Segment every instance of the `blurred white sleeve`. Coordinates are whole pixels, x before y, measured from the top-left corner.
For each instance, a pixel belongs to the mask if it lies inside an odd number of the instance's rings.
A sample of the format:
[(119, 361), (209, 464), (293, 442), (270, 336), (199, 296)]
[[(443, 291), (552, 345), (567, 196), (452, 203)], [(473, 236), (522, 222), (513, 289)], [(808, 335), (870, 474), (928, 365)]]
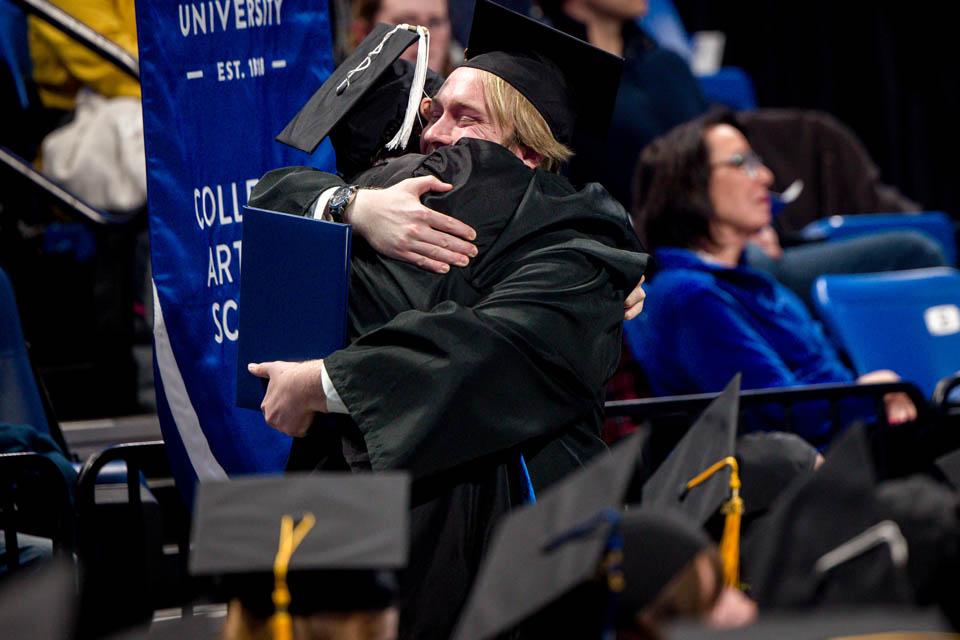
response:
[(333, 194), (339, 187), (331, 187), (321, 193), (321, 194), (318, 198), (313, 211), (313, 218), (318, 219), (329, 220), (329, 217), (324, 217), (324, 212), (329, 201)]
[(337, 413), (348, 414), (349, 412), (339, 395), (330, 378), (323, 363), (321, 363), (321, 376), (323, 389), (326, 399), (328, 413)]

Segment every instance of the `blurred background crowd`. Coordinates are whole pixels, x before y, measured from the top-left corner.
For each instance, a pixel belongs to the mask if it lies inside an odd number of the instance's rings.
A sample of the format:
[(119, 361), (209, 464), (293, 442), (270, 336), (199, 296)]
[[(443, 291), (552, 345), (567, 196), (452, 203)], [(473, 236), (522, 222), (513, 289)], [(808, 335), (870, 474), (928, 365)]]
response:
[[(906, 445), (894, 439), (870, 442), (883, 474), (899, 477), (918, 469), (931, 453), (956, 449), (957, 437), (945, 429), (953, 402), (939, 379), (960, 369), (960, 345), (933, 346), (942, 362), (931, 372), (917, 372), (879, 347), (895, 346), (915, 357), (923, 348), (908, 335), (862, 331), (851, 337), (824, 303), (841, 295), (841, 283), (818, 281), (822, 275), (909, 271), (904, 291), (934, 291), (939, 297), (921, 310), (929, 336), (960, 335), (960, 292), (955, 231), (960, 199), (954, 155), (960, 138), (960, 82), (948, 50), (953, 28), (948, 3), (870, 3), (672, 0), (509, 0), (502, 3), (626, 59), (607, 142), (579, 150), (566, 172), (574, 183), (599, 182), (623, 205), (654, 261), (647, 277), (648, 299), (643, 314), (625, 324), (622, 364), (606, 390), (608, 401), (717, 392), (739, 371), (744, 390), (828, 383), (914, 384), (883, 389), (880, 420), (893, 424), (917, 423), (926, 440)], [(57, 0), (53, 3), (119, 47), (112, 62), (34, 15), (24, 21), (12, 0), (0, 0), (0, 290), (21, 326), (0, 324), (1, 423), (16, 423), (22, 403), (3, 387), (17, 376), (42, 380), (41, 414), (51, 436), (4, 431), (3, 451), (45, 451), (76, 482), (70, 461), (113, 442), (158, 438), (151, 346), (152, 309), (144, 149), (133, 0)], [(378, 22), (420, 24), (430, 28), (429, 68), (446, 75), (464, 61), (473, 0), (329, 0), (335, 64), (341, 62)], [(785, 411), (795, 433), (822, 450), (843, 430), (835, 417), (861, 418), (875, 407), (853, 402), (839, 409), (811, 405)], [(612, 410), (604, 436), (611, 444), (636, 430), (637, 416)], [(877, 307), (854, 300), (861, 313), (895, 322), (906, 295)], [(103, 577), (119, 593), (122, 579), (159, 560), (146, 556)], [(784, 414), (762, 406), (749, 417), (760, 428), (784, 426)], [(50, 551), (24, 538), (22, 563)], [(877, 358), (859, 356), (857, 340), (865, 335)], [(99, 530), (100, 548), (118, 532), (107, 521)], [(186, 542), (148, 527), (166, 545)], [(668, 452), (678, 438), (654, 446)], [(80, 510), (89, 496), (76, 494)], [(896, 292), (885, 279), (877, 287)]]
[[(654, 138), (722, 103), (741, 115), (751, 143), (772, 172), (770, 190), (781, 193), (800, 179), (803, 188), (773, 221), (782, 247), (794, 244), (805, 224), (831, 215), (899, 211), (957, 211), (960, 198), (951, 160), (960, 129), (956, 117), (960, 88), (941, 46), (950, 40), (943, 7), (930, 1), (906, 8), (889, 2), (849, 5), (815, 1), (794, 9), (775, 2), (730, 3), (591, 0), (511, 0), (507, 5), (627, 58), (607, 146), (582, 152), (569, 169), (574, 181), (599, 180), (631, 211), (640, 208), (633, 179), (640, 153)], [(6, 64), (1, 65), (0, 144), (99, 210), (110, 213), (108, 221), (87, 219), (60, 205), (8, 167), (3, 168), (5, 187), (0, 194), (0, 262), (14, 283), (27, 339), (61, 418), (80, 419), (152, 412), (149, 354), (150, 294), (138, 80), (34, 16), (23, 30), (13, 17), (14, 5), (0, 7)], [(472, 12), (470, 0), (332, 0), (329, 9), (336, 62), (343, 59), (377, 22), (410, 22), (431, 28), (430, 67), (445, 74), (462, 61)], [(132, 1), (65, 2), (58, 5), (135, 56), (136, 32)], [(930, 266), (930, 255), (902, 263), (907, 266)], [(804, 296), (813, 277), (803, 276), (796, 287)]]

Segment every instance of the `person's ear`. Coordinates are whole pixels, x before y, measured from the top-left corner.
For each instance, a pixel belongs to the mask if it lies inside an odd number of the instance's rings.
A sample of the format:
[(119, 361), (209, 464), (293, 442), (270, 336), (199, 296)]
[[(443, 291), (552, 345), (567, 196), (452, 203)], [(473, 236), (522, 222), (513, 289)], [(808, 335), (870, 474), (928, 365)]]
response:
[(420, 100), (419, 113), (421, 118), (425, 119), (429, 119), (430, 111), (432, 104), (432, 98), (425, 97)]
[(539, 167), (543, 159), (542, 155), (525, 145), (518, 145), (515, 153), (524, 164), (531, 168), (535, 168)]

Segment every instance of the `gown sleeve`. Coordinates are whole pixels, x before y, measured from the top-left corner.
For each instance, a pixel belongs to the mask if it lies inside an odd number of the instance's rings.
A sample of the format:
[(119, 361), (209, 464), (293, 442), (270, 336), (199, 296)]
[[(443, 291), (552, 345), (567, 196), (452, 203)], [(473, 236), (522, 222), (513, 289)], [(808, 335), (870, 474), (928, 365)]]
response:
[(602, 386), (616, 366), (621, 338), (623, 292), (613, 284), (605, 268), (577, 247), (562, 243), (526, 253), (519, 250), (505, 273), (477, 302), (469, 307), (447, 300), (426, 311), (407, 311), (325, 359), (327, 371), (364, 438), (373, 469), (408, 469), (417, 477), (438, 472), (541, 436), (549, 436), (590, 420), (602, 410)]
[(268, 172), (260, 179), (251, 192), (248, 204), (253, 207), (296, 215), (311, 216), (314, 204), (322, 192), (331, 187), (343, 186), (345, 182), (338, 176), (307, 167), (296, 166), (281, 168)]

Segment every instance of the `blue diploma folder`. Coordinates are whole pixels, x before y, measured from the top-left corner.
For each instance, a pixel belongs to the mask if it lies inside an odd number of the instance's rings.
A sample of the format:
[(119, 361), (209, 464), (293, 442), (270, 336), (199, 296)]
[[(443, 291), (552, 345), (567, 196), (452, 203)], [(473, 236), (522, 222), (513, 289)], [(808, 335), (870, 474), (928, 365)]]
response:
[(346, 345), (347, 333), (347, 312), (351, 243), (351, 226), (254, 208), (245, 207), (241, 264), (236, 402), (238, 406), (259, 410), (268, 382), (247, 372), (247, 363), (279, 360), (294, 361), (322, 358)]

